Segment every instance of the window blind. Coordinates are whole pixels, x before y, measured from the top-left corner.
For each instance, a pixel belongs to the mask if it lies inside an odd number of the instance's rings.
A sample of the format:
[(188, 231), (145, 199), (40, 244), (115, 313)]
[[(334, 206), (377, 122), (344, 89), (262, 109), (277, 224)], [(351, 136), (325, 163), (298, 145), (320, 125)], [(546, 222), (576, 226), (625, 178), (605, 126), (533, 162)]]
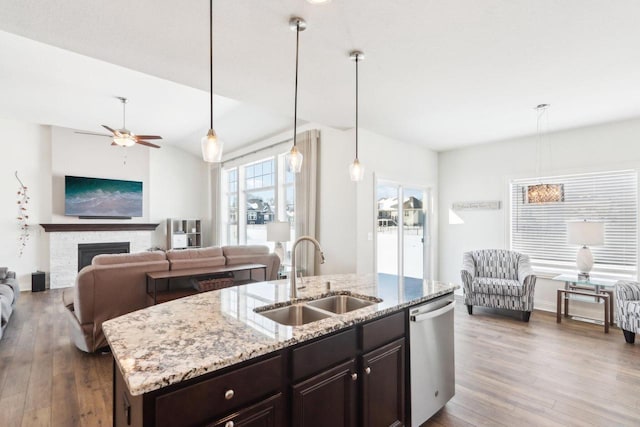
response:
[[(593, 273), (609, 274), (613, 276), (631, 277), (636, 275), (637, 266), (638, 204), (637, 171), (632, 170), (603, 172), (513, 180), (511, 184), (511, 248), (515, 250), (529, 255), (537, 272), (547, 272), (551, 274), (575, 271), (575, 263), (578, 246), (567, 244), (567, 221), (582, 220), (597, 220), (605, 223), (605, 242), (603, 246), (590, 247), (594, 258)], [(541, 183), (550, 184), (564, 184), (564, 202), (535, 204), (526, 203), (527, 186)]]

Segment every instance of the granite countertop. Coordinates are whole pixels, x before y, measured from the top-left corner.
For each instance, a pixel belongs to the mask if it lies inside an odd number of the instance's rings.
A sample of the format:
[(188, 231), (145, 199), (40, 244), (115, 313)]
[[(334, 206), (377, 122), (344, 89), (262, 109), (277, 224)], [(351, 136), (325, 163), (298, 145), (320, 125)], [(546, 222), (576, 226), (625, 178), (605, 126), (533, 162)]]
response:
[(132, 395), (140, 395), (320, 336), (454, 291), (459, 285), (424, 280), (423, 286), (407, 287), (406, 296), (399, 291), (399, 286), (378, 284), (374, 275), (343, 274), (308, 277), (298, 280), (298, 299), (316, 298), (327, 293), (326, 282), (330, 282), (332, 292), (349, 291), (354, 294), (376, 297), (383, 301), (364, 308), (300, 326), (284, 326), (254, 312), (254, 308), (289, 301), (289, 281), (283, 280), (255, 283), (202, 293), (153, 306), (103, 322), (103, 330), (112, 350), (113, 356)]

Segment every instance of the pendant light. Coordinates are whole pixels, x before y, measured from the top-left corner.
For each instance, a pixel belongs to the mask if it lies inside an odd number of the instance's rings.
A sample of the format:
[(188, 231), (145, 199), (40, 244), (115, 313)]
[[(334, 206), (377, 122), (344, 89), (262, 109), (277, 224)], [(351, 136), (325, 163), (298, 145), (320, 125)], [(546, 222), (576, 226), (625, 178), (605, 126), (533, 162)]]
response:
[(289, 172), (299, 173), (301, 170), (303, 159), (303, 155), (298, 151), (296, 142), (297, 142), (297, 105), (298, 81), (299, 34), (306, 29), (306, 23), (302, 18), (294, 17), (289, 20), (289, 25), (292, 30), (296, 32), (296, 44), (295, 77), (294, 113), (294, 123), (293, 146), (286, 159), (287, 167)]
[[(562, 184), (538, 183), (540, 184), (531, 185), (527, 186), (525, 203), (530, 204), (555, 203), (564, 202), (564, 185)], [(543, 116), (547, 119), (549, 104), (540, 104), (535, 107), (537, 114), (537, 129), (536, 129), (538, 140), (538, 155), (536, 172), (539, 177), (540, 173), (540, 166), (542, 154), (542, 148), (544, 136), (541, 125), (541, 120)]]
[(210, 0), (210, 29), (209, 33), (210, 37), (210, 113), (210, 127), (206, 136), (203, 137), (201, 141), (202, 154), (204, 161), (212, 163), (217, 163), (221, 161), (223, 149), (223, 142), (219, 140), (213, 127), (213, 107), (214, 109), (213, 90), (213, 0)]
[(358, 157), (358, 62), (364, 60), (364, 54), (360, 51), (352, 51), (349, 58), (355, 62), (356, 77), (355, 82), (355, 141), (356, 143), (355, 158), (353, 162), (349, 167), (350, 176), (352, 181), (362, 181), (364, 174), (364, 167), (360, 163)]

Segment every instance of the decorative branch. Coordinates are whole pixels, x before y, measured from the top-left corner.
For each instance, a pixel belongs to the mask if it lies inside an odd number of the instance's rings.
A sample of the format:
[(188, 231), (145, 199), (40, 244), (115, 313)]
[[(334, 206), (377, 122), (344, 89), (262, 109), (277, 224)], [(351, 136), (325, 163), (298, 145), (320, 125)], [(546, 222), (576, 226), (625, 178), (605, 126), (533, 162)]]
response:
[(30, 236), (29, 231), (28, 218), (29, 220), (28, 209), (29, 197), (27, 193), (28, 189), (23, 183), (18, 176), (18, 172), (15, 170), (15, 176), (20, 185), (17, 192), (18, 200), (17, 199), (18, 213), (17, 217), (20, 230), (20, 234), (18, 239), (19, 243), (18, 254), (21, 258)]

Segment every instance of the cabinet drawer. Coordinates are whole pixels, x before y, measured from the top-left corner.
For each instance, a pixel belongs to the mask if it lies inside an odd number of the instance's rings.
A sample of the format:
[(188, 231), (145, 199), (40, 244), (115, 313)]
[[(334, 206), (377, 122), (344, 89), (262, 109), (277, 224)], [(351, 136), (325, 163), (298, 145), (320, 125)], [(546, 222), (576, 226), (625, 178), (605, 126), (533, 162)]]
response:
[(208, 427), (252, 427), (256, 426), (267, 427), (279, 427), (284, 425), (284, 396), (280, 393), (251, 406), (243, 408), (232, 414), (207, 426)]
[(282, 356), (278, 355), (274, 357), (196, 384), (191, 385), (176, 391), (157, 397), (155, 401), (156, 426), (167, 427), (179, 425), (199, 425), (215, 417), (231, 411), (267, 395), (272, 395), (281, 388), (283, 377), (283, 367)]
[(385, 344), (405, 335), (405, 310), (378, 320), (373, 321), (362, 326), (362, 350), (367, 351)]
[(356, 352), (356, 332), (354, 328), (337, 334), (297, 348), (292, 351), (293, 379), (295, 381), (317, 372), (324, 370), (340, 362), (353, 358)]

